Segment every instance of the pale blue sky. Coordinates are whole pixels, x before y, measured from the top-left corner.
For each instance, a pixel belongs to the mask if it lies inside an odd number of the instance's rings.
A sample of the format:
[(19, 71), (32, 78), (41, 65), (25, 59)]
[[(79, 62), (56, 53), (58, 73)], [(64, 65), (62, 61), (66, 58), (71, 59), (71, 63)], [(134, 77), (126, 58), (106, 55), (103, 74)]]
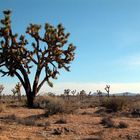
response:
[[(27, 26), (31, 23), (37, 23), (43, 26), (46, 21), (56, 26), (59, 23), (63, 23), (63, 24), (67, 31), (71, 33), (69, 41), (73, 43), (77, 46), (76, 55), (76, 59), (72, 64), (70, 73), (61, 70), (61, 75), (58, 80), (54, 81), (54, 86), (53, 90), (56, 92), (55, 87), (62, 83), (60, 88), (64, 89), (63, 83), (69, 83), (66, 87), (72, 87), (72, 82), (78, 85), (81, 84), (81, 87), (94, 91), (101, 83), (106, 84), (117, 84), (115, 85), (124, 84), (132, 84), (132, 91), (130, 87), (129, 90), (131, 91), (140, 92), (140, 87), (134, 90), (136, 84), (137, 86), (140, 82), (140, 0), (0, 0), (0, 18), (3, 16), (1, 12), (5, 9), (12, 9), (12, 25), (15, 33), (24, 33)], [(13, 82), (9, 76), (5, 78), (0, 78), (0, 83), (4, 84)], [(120, 90), (119, 89), (114, 87), (114, 91), (121, 91), (128, 90), (126, 85), (125, 89), (121, 90), (122, 86), (120, 86)], [(88, 83), (90, 84), (86, 87), (84, 86)]]

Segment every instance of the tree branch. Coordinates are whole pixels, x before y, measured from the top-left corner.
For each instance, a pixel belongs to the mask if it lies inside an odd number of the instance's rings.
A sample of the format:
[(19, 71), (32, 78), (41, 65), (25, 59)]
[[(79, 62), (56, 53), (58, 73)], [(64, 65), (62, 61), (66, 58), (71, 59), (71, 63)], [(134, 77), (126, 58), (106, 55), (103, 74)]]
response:
[(39, 63), (37, 69), (35, 76), (33, 86), (33, 93), (37, 94), (37, 86), (39, 81), (40, 73), (41, 75), (42, 66), (40, 69), (39, 66), (40, 68)]
[(25, 90), (26, 88), (26, 87), (25, 83), (22, 78), (18, 72), (15, 72), (15, 74), (18, 78), (22, 84), (24, 88)]
[(39, 92), (39, 91), (43, 85), (46, 80), (47, 82), (47, 77), (45, 77), (39, 85), (37, 89), (37, 92)]
[(1, 76), (3, 77), (10, 72), (6, 72), (0, 69), (0, 73), (4, 74)]
[(30, 59), (34, 62), (34, 64), (38, 65), (37, 61), (30, 55), (30, 57), (29, 55)]
[(30, 83), (27, 72), (26, 71), (21, 64), (19, 70), (21, 72), (24, 78), (25, 84), (27, 87), (26, 86), (25, 90), (28, 91), (27, 93), (29, 93), (30, 90), (31, 92), (31, 87)]

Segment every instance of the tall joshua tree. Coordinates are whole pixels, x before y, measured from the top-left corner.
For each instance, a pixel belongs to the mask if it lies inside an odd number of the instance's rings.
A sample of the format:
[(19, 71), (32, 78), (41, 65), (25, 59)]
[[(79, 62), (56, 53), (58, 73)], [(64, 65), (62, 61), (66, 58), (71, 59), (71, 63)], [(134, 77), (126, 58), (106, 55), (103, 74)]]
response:
[(107, 96), (110, 97), (110, 85), (106, 85), (105, 89), (107, 93)]
[[(41, 25), (34, 24), (30, 24), (27, 28), (26, 33), (30, 35), (33, 40), (33, 42), (29, 43), (28, 42), (24, 35), (22, 35), (14, 34), (12, 30), (10, 17), (11, 11), (7, 10), (2, 13), (4, 13), (4, 17), (0, 22), (1, 22), (0, 33), (0, 64), (2, 76), (14, 76), (18, 77), (24, 88), (26, 93), (28, 106), (31, 107), (33, 106), (33, 102), (35, 97), (44, 83), (47, 82), (50, 87), (54, 87), (51, 81), (49, 80), (54, 79), (56, 79), (58, 74), (59, 74), (59, 69), (63, 68), (68, 71), (69, 71), (70, 65), (69, 67), (70, 62), (74, 60), (74, 56), (75, 46), (72, 44), (67, 45), (68, 38), (70, 34), (69, 33), (65, 33), (65, 31), (64, 27), (60, 24), (56, 27), (53, 26), (47, 23), (45, 25), (44, 35), (42, 37), (39, 33), (41, 28)], [(29, 75), (31, 73), (31, 69), (34, 65), (36, 69), (34, 80), (33, 83), (30, 82)], [(39, 80), (41, 75), (41, 71), (45, 70), (45, 74), (43, 79)]]

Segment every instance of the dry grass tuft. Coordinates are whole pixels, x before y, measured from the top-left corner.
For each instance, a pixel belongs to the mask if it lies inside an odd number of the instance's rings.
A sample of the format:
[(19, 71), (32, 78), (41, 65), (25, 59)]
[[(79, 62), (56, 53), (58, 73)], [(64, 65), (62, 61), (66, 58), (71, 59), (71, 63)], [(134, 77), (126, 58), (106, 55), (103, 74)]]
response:
[(140, 115), (140, 101), (137, 102), (132, 105), (131, 106), (131, 112), (132, 116), (139, 117)]

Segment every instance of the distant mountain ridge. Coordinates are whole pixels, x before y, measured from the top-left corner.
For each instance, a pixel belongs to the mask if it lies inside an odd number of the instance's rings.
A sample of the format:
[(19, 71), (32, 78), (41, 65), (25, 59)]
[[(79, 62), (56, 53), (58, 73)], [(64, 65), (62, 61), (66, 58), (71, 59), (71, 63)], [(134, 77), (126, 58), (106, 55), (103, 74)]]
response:
[[(117, 96), (135, 96), (139, 95), (140, 97), (140, 93), (136, 93), (128, 92), (122, 92), (120, 93), (110, 93), (110, 96), (114, 95)], [(103, 92), (102, 91), (102, 96), (107, 96), (107, 93)], [(98, 96), (98, 93), (94, 92), (96, 93), (91, 94), (94, 96)]]

